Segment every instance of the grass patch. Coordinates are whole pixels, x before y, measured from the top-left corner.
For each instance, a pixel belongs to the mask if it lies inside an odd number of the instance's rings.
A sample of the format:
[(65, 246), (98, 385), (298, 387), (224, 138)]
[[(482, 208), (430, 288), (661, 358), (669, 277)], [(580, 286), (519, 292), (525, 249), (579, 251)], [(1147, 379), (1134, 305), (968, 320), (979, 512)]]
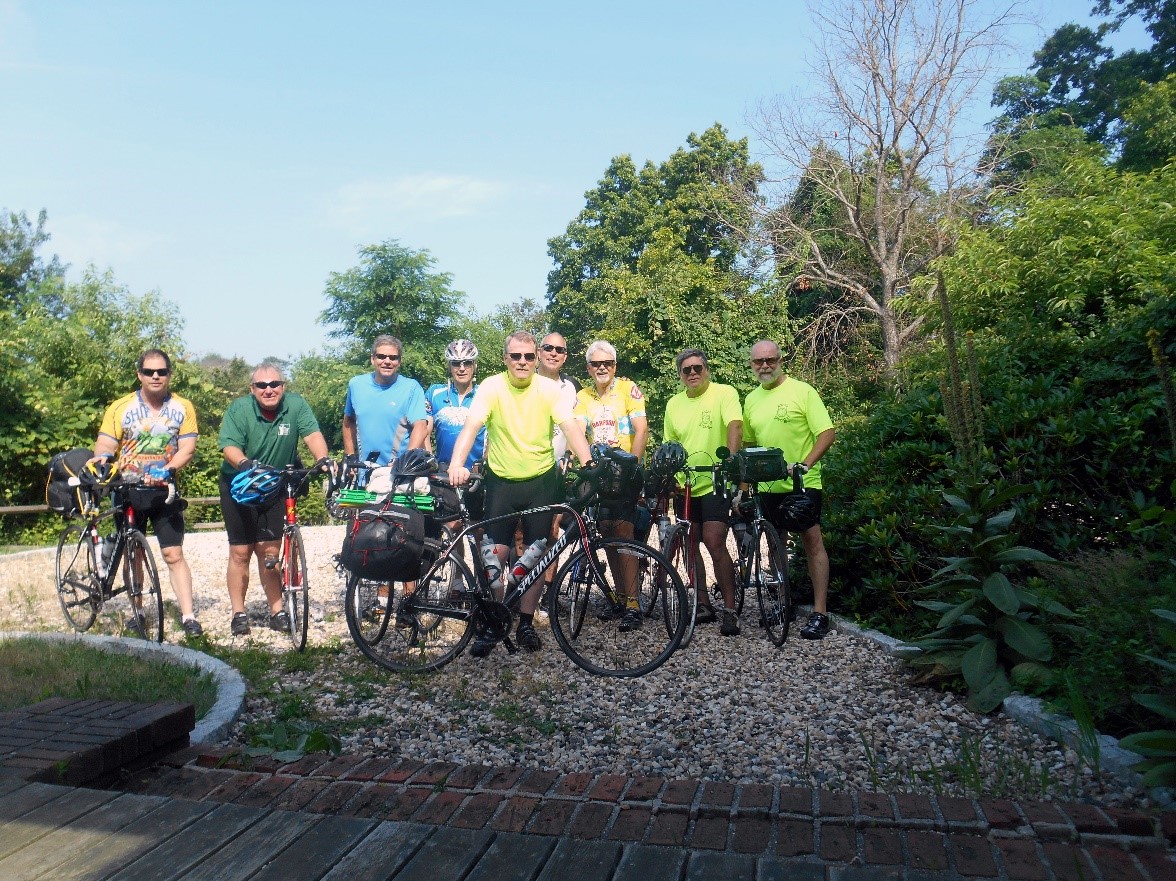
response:
[(204, 717), (215, 703), (218, 692), (213, 677), (195, 667), (100, 650), (87, 645), (26, 638), (0, 641), (0, 669), (7, 674), (0, 678), (0, 712), (34, 704), (53, 697), (80, 699), (119, 700), (147, 703), (164, 702), (193, 703), (197, 719)]

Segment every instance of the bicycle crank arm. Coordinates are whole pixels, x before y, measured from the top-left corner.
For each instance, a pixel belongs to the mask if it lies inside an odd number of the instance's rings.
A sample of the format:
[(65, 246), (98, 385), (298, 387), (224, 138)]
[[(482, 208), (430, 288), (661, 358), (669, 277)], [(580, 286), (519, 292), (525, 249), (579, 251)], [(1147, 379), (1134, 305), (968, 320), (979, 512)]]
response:
[(509, 637), (504, 637), (502, 641), (503, 646), (508, 652), (508, 653), (513, 655), (519, 651), (518, 647), (513, 642)]

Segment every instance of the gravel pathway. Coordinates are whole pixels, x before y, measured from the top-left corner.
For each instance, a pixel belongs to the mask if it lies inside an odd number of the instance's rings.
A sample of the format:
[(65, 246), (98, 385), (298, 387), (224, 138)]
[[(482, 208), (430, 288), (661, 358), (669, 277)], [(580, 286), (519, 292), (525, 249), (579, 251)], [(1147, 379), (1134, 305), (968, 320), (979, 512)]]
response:
[[(313, 586), (309, 643), (338, 649), (312, 671), (285, 672), (277, 697), (250, 697), (235, 738), (249, 722), (264, 727), (282, 702), (311, 702), (325, 716), (343, 721), (345, 752), (475, 764), (815, 786), (1023, 798), (1091, 799), (1106, 804), (1148, 806), (1144, 792), (1128, 789), (1108, 775), (1096, 775), (1073, 751), (1038, 737), (1006, 717), (974, 715), (958, 697), (908, 685), (902, 665), (864, 638), (839, 633), (811, 643), (792, 635), (781, 649), (774, 648), (757, 629), (754, 599), (745, 610), (741, 637), (721, 638), (715, 624), (699, 628), (693, 643), (652, 674), (637, 680), (604, 679), (584, 673), (561, 653), (542, 620), (537, 622), (545, 643), (542, 653), (509, 655), (500, 648), (482, 662), (466, 655), (429, 677), (403, 678), (374, 667), (351, 646), (342, 610), (343, 581), (331, 561), (341, 542), (342, 526), (305, 530)], [(286, 638), (265, 628), (266, 609), (255, 575), (248, 600), (254, 631), (247, 639), (229, 635), (230, 609), (223, 585), (227, 546), (223, 532), (190, 534), (185, 545), (197, 592), (196, 610), (209, 638), (219, 644), (288, 646)], [(0, 559), (0, 629), (65, 629), (53, 590), (52, 554), (34, 553)], [(170, 623), (167, 640), (179, 641)]]

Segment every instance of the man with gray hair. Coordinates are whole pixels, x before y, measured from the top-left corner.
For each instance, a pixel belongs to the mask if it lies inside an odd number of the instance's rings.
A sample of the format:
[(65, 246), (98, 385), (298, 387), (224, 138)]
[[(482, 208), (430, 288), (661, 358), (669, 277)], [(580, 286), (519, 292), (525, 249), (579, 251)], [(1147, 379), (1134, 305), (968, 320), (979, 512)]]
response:
[(277, 556), (284, 523), (284, 495), (277, 497), (267, 507), (252, 507), (238, 504), (231, 496), (232, 478), (258, 464), (280, 468), (298, 462), (298, 441), (302, 437), (316, 462), (328, 455), (327, 444), (309, 404), (298, 394), (285, 391), (285, 380), (280, 370), (272, 364), (263, 364), (253, 371), (250, 394), (232, 401), (224, 414), (218, 441), (224, 458), (220, 474), (220, 497), (230, 552), (227, 574), (227, 583), (232, 609), (231, 631), (234, 636), (249, 634), (250, 626), (245, 609), (245, 597), (248, 587), (250, 557), (257, 556), (259, 577), (268, 601), (271, 630), (288, 631), (289, 619), (285, 612), (279, 571), (265, 567), (265, 558)]
[(342, 425), (344, 453), (370, 462), (374, 453), (376, 464), (385, 465), (411, 448), (421, 448), (426, 444), (430, 426), (423, 388), (416, 380), (400, 375), (403, 346), (398, 338), (388, 335), (380, 335), (373, 341), (370, 358), (373, 370), (349, 380)]

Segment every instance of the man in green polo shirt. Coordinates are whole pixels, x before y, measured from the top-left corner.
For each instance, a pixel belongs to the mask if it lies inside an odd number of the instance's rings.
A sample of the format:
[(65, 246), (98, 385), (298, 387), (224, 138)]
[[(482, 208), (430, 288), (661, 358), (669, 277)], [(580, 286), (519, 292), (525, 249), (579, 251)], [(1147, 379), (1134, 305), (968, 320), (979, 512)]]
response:
[(230, 484), (238, 472), (251, 468), (254, 463), (280, 467), (296, 463), (299, 438), (304, 439), (315, 461), (328, 456), (327, 445), (311, 408), (299, 394), (285, 391), (285, 381), (277, 367), (267, 364), (256, 368), (251, 379), (251, 394), (232, 401), (224, 415), (219, 436), (219, 445), (224, 456), (219, 483), (221, 503), (230, 549), (227, 582), (232, 608), (231, 633), (244, 636), (250, 632), (249, 620), (245, 610), (245, 597), (248, 587), (250, 557), (257, 555), (259, 577), (269, 604), (271, 629), (286, 631), (290, 626), (281, 603), (283, 599), (279, 571), (265, 568), (264, 559), (277, 556), (284, 523), (284, 496), (280, 496), (266, 509), (239, 505), (231, 497)]

